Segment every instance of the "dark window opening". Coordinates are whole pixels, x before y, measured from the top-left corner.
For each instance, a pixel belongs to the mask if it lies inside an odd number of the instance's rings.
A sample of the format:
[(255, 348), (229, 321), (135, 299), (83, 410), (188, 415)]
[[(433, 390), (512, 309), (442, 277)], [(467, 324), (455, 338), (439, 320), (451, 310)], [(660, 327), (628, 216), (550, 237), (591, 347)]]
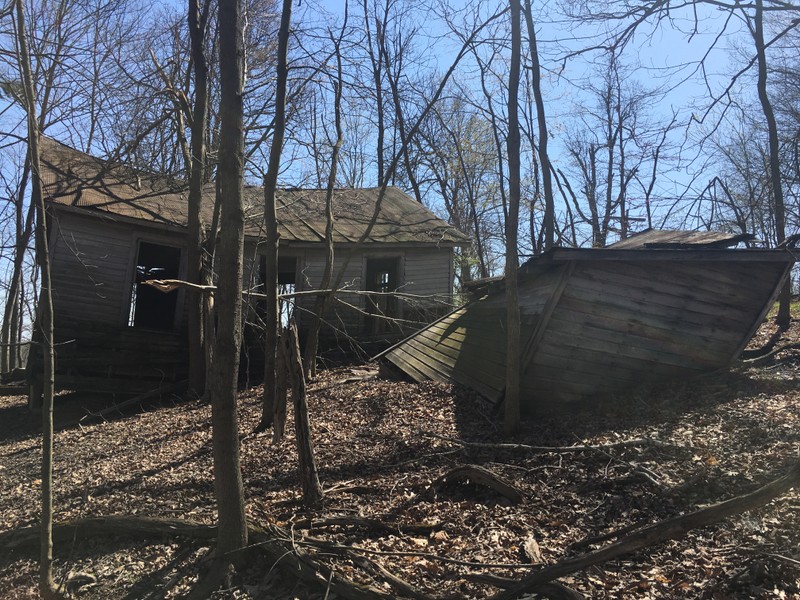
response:
[(177, 290), (165, 294), (143, 282), (153, 279), (177, 279), (179, 275), (181, 252), (180, 248), (166, 246), (140, 241), (137, 257), (134, 280), (132, 288), (128, 326), (167, 330), (174, 329), (178, 294)]
[[(278, 256), (278, 294), (294, 294), (297, 288), (296, 284), (297, 278), (297, 264), (298, 258), (293, 256)], [(287, 298), (279, 300), (279, 310), (280, 322), (282, 326), (288, 325), (289, 320), (294, 316), (295, 308), (295, 298)], [(266, 278), (266, 257), (261, 256), (260, 279), (262, 283), (262, 291), (265, 291), (264, 285)], [(262, 319), (265, 315), (265, 304), (261, 301), (258, 305), (258, 312)]]
[(367, 260), (366, 267), (366, 291), (376, 293), (367, 297), (366, 310), (368, 315), (365, 321), (366, 329), (368, 333), (376, 334), (389, 332), (395, 327), (391, 319), (399, 317), (399, 305), (396, 297), (389, 295), (399, 288), (399, 278), (400, 262), (399, 258), (376, 258)]

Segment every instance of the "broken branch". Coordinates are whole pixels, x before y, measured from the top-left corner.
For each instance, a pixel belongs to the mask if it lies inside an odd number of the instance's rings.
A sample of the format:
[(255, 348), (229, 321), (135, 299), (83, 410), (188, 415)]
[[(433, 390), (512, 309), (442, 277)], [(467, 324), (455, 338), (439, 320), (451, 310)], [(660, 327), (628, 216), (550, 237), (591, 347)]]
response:
[(620, 540), (601, 549), (564, 560), (523, 578), (518, 584), (494, 596), (492, 600), (513, 600), (542, 584), (594, 565), (600, 564), (621, 556), (683, 535), (694, 528), (711, 525), (727, 518), (762, 506), (800, 484), (800, 461), (792, 466), (788, 473), (751, 492), (687, 514), (662, 521), (638, 531)]

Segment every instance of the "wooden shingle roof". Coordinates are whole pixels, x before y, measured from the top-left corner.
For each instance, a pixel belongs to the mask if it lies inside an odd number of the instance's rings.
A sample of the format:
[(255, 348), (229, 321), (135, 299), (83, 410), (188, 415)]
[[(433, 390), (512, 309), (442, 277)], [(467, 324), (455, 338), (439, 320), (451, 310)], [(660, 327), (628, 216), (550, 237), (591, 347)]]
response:
[[(186, 227), (188, 219), (188, 187), (186, 183), (147, 173), (109, 162), (78, 151), (44, 136), (41, 143), (44, 192), (46, 200), (55, 205), (76, 207), (103, 214), (169, 226)], [(382, 200), (377, 220), (366, 242), (371, 243), (443, 245), (448, 246), (469, 244), (467, 237), (396, 187), (388, 187)], [(325, 189), (284, 189), (277, 192), (279, 231), (282, 243), (316, 243), (324, 241), (325, 225)], [(335, 221), (334, 242), (339, 244), (356, 242), (366, 229), (373, 215), (379, 196), (379, 188), (335, 189), (333, 199)], [(251, 237), (261, 237), (263, 218), (263, 188), (256, 186), (245, 186), (246, 234)], [(204, 187), (204, 222), (210, 223), (216, 187), (211, 183)]]

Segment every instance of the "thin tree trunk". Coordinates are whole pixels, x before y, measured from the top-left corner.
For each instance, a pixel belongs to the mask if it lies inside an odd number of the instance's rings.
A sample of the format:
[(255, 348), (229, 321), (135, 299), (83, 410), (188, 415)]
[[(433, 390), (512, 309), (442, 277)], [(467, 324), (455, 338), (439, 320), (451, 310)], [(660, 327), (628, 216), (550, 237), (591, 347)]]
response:
[(37, 308), (36, 326), (39, 330), (39, 338), (43, 354), (42, 436), (41, 495), (41, 524), (39, 590), (43, 598), (47, 599), (61, 596), (55, 588), (52, 576), (53, 543), (52, 538), (53, 516), (53, 408), (54, 386), (53, 315), (50, 266), (45, 205), (42, 190), (38, 123), (36, 117), (35, 93), (27, 41), (26, 27), (22, 0), (17, 0), (16, 4), (19, 62), (23, 83), (27, 117), (28, 139), (32, 186), (31, 193), (31, 202), (36, 208), (36, 260), (40, 270), (41, 291)]
[[(326, 229), (325, 233), (326, 253), (326, 260), (320, 290), (329, 290), (333, 274), (334, 256), (333, 229), (334, 224), (333, 203), (333, 193), (336, 183), (340, 151), (343, 144), (344, 137), (341, 119), (341, 104), (343, 88), (343, 73), (340, 46), (344, 34), (347, 20), (346, 12), (338, 41), (334, 40), (337, 62), (337, 79), (334, 85), (335, 91), (334, 105), (335, 117), (336, 141), (333, 147), (330, 170), (326, 190)], [(307, 378), (312, 380), (316, 375), (316, 361), (321, 325), (330, 297), (329, 293), (317, 296), (308, 330), (308, 336), (306, 342), (304, 367)]]
[(288, 76), (287, 59), (292, 7), (291, 0), (283, 0), (281, 19), (278, 35), (278, 43), (275, 116), (274, 117), (274, 130), (267, 171), (264, 176), (265, 225), (265, 292), (266, 296), (265, 335), (265, 361), (264, 384), (262, 403), (262, 418), (256, 430), (264, 430), (272, 424), (276, 389), (276, 356), (279, 320), (278, 301), (278, 235), (275, 197), (285, 130), (286, 110), (286, 92)]
[[(1, 346), (0, 353), (0, 372), (8, 372), (17, 366), (16, 357), (19, 353), (18, 348), (13, 345), (16, 339), (15, 332), (19, 330), (19, 320), (21, 299), (22, 279), (25, 255), (32, 233), (36, 205), (31, 204), (27, 213), (24, 227), (18, 231), (11, 279), (5, 307), (0, 341)], [(18, 202), (22, 204), (24, 193), (24, 182), (28, 180), (30, 169), (30, 157), (27, 156), (25, 163)]]
[[(757, 83), (758, 95), (767, 124), (768, 133), (770, 180), (773, 197), (773, 205), (777, 245), (782, 244), (785, 239), (786, 217), (781, 175), (780, 170), (779, 141), (776, 121), (774, 113), (767, 91), (767, 66), (763, 27), (763, 0), (756, 0), (756, 8), (753, 34), (757, 52), (758, 72), (758, 79)], [(781, 329), (788, 329), (790, 322), (791, 283), (789, 278), (780, 293), (779, 306), (776, 322)]]
[(273, 435), (272, 443), (276, 444), (284, 438), (287, 409), (287, 401), (289, 370), (289, 363), (287, 343), (289, 338), (288, 327), (282, 329), (277, 341), (277, 360), (276, 367), (277, 371), (276, 378), (276, 392), (274, 402)]
[[(377, 144), (376, 148), (377, 156), (377, 179), (379, 183), (383, 182), (385, 174), (384, 161), (384, 113), (382, 79), (383, 52), (379, 50), (378, 58), (376, 58), (373, 46), (372, 35), (372, 31), (369, 25), (370, 19), (367, 0), (362, 0), (364, 15), (365, 30), (367, 38), (367, 46), (371, 64), (374, 86), (375, 84), (377, 120)], [(378, 31), (377, 34), (379, 44), (382, 32)], [(380, 26), (375, 15), (376, 24)]]
[[(190, 283), (203, 284), (204, 261), (203, 256), (204, 236), (202, 218), (202, 189), (205, 182), (206, 150), (206, 131), (208, 100), (207, 96), (208, 84), (208, 72), (204, 49), (207, 15), (207, 2), (201, 13), (200, 0), (189, 0), (188, 25), (190, 35), (195, 94), (191, 127), (191, 140), (190, 183), (188, 199), (188, 225), (187, 278)], [(205, 341), (204, 300), (203, 293), (189, 290), (188, 294), (189, 394), (199, 397), (204, 394), (206, 369), (204, 345)]]
[(530, 50), (532, 62), (532, 83), (535, 101), (539, 134), (538, 154), (541, 167), (545, 201), (544, 227), (545, 233), (545, 250), (553, 247), (555, 242), (555, 215), (553, 189), (548, 150), (548, 133), (545, 109), (541, 89), (541, 74), (538, 50), (530, 0), (526, 0), (526, 8), (525, 15), (529, 38)]
[(507, 151), (509, 176), (508, 215), (506, 220), (505, 277), (506, 301), (506, 376), (504, 418), (504, 429), (507, 436), (518, 432), (520, 425), (520, 321), (517, 274), (518, 270), (518, 250), (517, 246), (519, 209), (521, 192), (520, 171), (520, 132), (518, 112), (518, 99), (520, 72), (521, 29), (520, 16), (520, 0), (510, 0), (511, 34), (511, 57), (509, 74)]
[(291, 372), (293, 404), (300, 476), (302, 484), (304, 504), (308, 507), (318, 506), (323, 500), (323, 491), (319, 480), (314, 456), (306, 395), (306, 387), (300, 351), (296, 324), (292, 322), (288, 328), (289, 336), (289, 365)]
[(218, 245), (218, 264), (219, 270), (215, 306), (217, 324), (214, 353), (208, 385), (208, 393), (212, 407), (212, 438), (215, 485), (218, 513), (218, 535), (216, 553), (218, 564), (224, 567), (233, 561), (233, 553), (247, 544), (247, 532), (239, 451), (239, 437), (236, 398), (241, 330), (244, 223), (242, 188), (244, 160), (243, 111), (243, 77), (244, 59), (241, 5), (239, 0), (219, 0), (220, 110), (221, 117), (218, 182), (218, 192), (221, 196), (220, 238)]

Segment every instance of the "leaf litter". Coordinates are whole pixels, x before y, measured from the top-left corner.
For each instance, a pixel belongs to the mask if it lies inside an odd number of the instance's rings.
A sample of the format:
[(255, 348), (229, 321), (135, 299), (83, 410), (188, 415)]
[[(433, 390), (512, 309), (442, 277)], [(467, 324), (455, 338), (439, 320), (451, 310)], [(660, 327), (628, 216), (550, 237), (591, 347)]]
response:
[[(315, 453), (326, 496), (322, 507), (311, 511), (302, 507), (292, 426), (282, 442), (273, 445), (270, 433), (252, 434), (260, 418), (260, 388), (240, 393), (241, 456), (248, 517), (255, 524), (275, 523), (289, 530), (314, 559), (335, 567), (336, 574), (392, 592), (387, 583), (353, 557), (364, 557), (413, 586), (437, 597), (485, 598), (497, 591), (483, 576), (519, 578), (535, 569), (613, 541), (613, 533), (662, 520), (754, 489), (798, 457), (800, 437), (800, 354), (791, 348), (758, 367), (743, 366), (681, 385), (642, 389), (626, 397), (577, 408), (568, 415), (544, 415), (525, 421), (524, 432), (510, 441), (501, 434), (501, 416), (472, 391), (449, 385), (381, 380), (362, 369), (331, 369), (309, 384), (309, 404)], [(96, 425), (58, 428), (55, 441), (55, 520), (106, 515), (160, 516), (213, 524), (215, 516), (209, 407), (201, 402), (166, 402)], [(800, 494), (792, 492), (761, 509), (559, 580), (589, 598), (800, 598)], [(178, 539), (137, 539), (118, 537), (74, 540), (56, 545), (55, 577), (72, 583), (75, 598), (177, 597), (186, 593), (208, 560), (207, 542)], [(37, 524), (40, 456), (37, 417), (27, 411), (25, 397), (0, 398), (0, 532)], [(217, 593), (218, 598), (326, 598), (326, 588), (296, 582), (272, 564), (253, 559), (240, 571), (233, 588)], [(0, 547), (0, 598), (37, 598), (34, 556)], [(519, 503), (476, 481), (439, 479), (454, 468), (466, 465), (483, 467), (521, 492)], [(94, 401), (66, 396), (56, 399), (57, 420), (65, 423)], [(582, 451), (533, 451), (523, 446), (563, 448), (584, 445)], [(765, 325), (750, 345), (762, 344), (773, 331)], [(784, 337), (793, 342), (800, 338), (800, 327), (797, 323)], [(656, 440), (658, 444), (623, 444), (629, 440)]]

